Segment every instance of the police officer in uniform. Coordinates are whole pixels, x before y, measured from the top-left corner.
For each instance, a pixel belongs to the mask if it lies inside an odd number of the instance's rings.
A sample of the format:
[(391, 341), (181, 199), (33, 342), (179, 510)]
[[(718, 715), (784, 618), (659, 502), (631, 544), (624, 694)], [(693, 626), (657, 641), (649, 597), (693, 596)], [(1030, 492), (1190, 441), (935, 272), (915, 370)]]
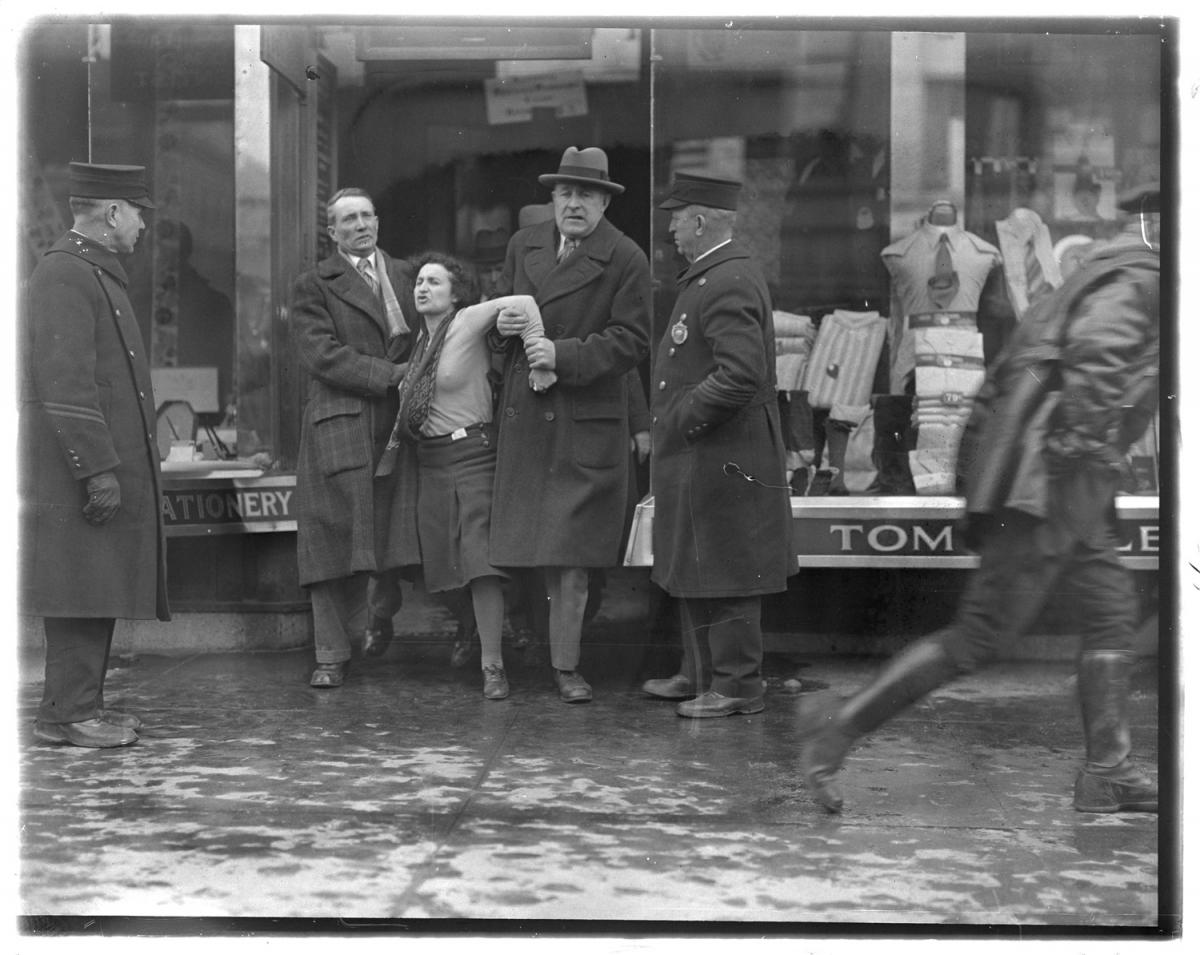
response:
[(103, 689), (116, 617), (168, 620), (155, 410), (148, 359), (127, 292), (128, 278), (118, 256), (132, 253), (145, 225), (142, 211), (153, 208), (142, 166), (71, 163), (69, 195), (74, 227), (41, 258), (30, 278), (19, 343), (22, 388), (20, 418), (20, 595), (22, 612), (45, 619), (45, 685), (34, 734), (44, 742), (99, 748), (125, 746), (138, 741), (139, 717), (105, 708)]
[(680, 173), (661, 208), (671, 211), (670, 227), (679, 251), (690, 264), (678, 278), (678, 298), (656, 356), (651, 394), (653, 420), (651, 484), (655, 502), (652, 580), (679, 601), (684, 652), (682, 671), (667, 679), (649, 681), (643, 689), (654, 697), (678, 700), (677, 714), (692, 719), (756, 713), (763, 711), (761, 596), (783, 591), (795, 563), (790, 540), (791, 518), (776, 390), (773, 312), (766, 280), (744, 245), (733, 238), (740, 182)]

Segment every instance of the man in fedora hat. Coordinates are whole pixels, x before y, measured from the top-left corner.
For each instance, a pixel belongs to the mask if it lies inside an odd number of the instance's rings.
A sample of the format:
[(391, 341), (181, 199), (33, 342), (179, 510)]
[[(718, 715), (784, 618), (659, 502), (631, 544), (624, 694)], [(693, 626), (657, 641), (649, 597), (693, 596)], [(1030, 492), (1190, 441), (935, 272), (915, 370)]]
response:
[(678, 276), (678, 294), (664, 338), (657, 351), (652, 385), (653, 446), (652, 490), (655, 502), (652, 580), (679, 601), (684, 656), (680, 674), (646, 683), (642, 689), (654, 697), (678, 700), (677, 714), (690, 718), (712, 718), (763, 711), (761, 596), (786, 590), (786, 578), (797, 569), (791, 545), (791, 516), (775, 378), (775, 337), (770, 296), (765, 278), (745, 247), (733, 238), (741, 183), (732, 180), (679, 173), (659, 208), (671, 211), (670, 227), (678, 249), (690, 265)]
[(1060, 288), (1031, 306), (979, 392), (959, 453), (966, 498), (966, 542), (981, 558), (950, 625), (911, 644), (886, 663), (868, 685), (844, 699), (817, 697), (802, 709), (800, 768), (816, 800), (830, 812), (841, 812), (843, 799), (835, 777), (854, 742), (939, 687), (987, 662), (1036, 620), (1053, 591), (1069, 594), (1082, 613), (1076, 681), (1087, 755), (1075, 779), (1074, 808), (1082, 812), (1158, 811), (1158, 787), (1133, 764), (1128, 705), (1137, 605), (1131, 574), (1118, 560), (1114, 504), (1125, 449), (1146, 430), (1157, 406), (1159, 318), (1158, 187), (1153, 185), (1131, 191), (1118, 205), (1132, 216), (1121, 236), (1093, 250)]
[[(643, 251), (604, 217), (610, 200), (625, 189), (610, 178), (606, 153), (602, 149), (569, 147), (564, 153), (557, 171), (539, 176), (539, 182), (552, 188), (554, 218), (517, 231), (508, 246), (499, 293), (534, 295), (541, 312), (546, 337), (522, 349), (517, 338), (521, 323), (502, 314), (496, 330), (510, 342), (499, 408), (498, 452), (490, 559), (497, 567), (542, 569), (549, 601), (550, 658), (561, 699), (572, 704), (591, 700), (591, 687), (577, 671), (590, 569), (617, 565), (631, 475), (626, 375), (647, 355), (651, 304), (649, 261)], [(529, 385), (529, 368), (554, 369), (557, 383), (537, 393)]]
[(20, 439), (20, 595), (23, 612), (45, 619), (45, 685), (34, 734), (45, 742), (96, 748), (122, 747), (138, 741), (139, 717), (105, 708), (104, 684), (116, 617), (168, 620), (155, 407), (148, 360), (127, 291), (128, 278), (118, 256), (132, 253), (144, 227), (143, 210), (153, 209), (143, 166), (76, 163), (70, 164), (69, 201), (74, 226), (42, 256), (30, 279), (19, 339), (21, 378)]

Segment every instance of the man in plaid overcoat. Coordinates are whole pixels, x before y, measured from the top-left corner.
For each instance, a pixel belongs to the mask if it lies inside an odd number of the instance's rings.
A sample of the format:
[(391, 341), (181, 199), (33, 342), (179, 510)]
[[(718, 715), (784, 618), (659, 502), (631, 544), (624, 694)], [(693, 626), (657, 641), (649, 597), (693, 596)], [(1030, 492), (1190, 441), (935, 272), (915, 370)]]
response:
[(400, 577), (403, 569), (421, 562), (416, 535), (414, 473), (404, 460), (388, 477), (374, 477), (393, 425), (398, 405), (397, 386), (403, 378), (416, 319), (413, 302), (411, 268), (377, 248), (378, 222), (370, 196), (358, 189), (342, 189), (328, 201), (328, 231), (337, 246), (336, 252), (296, 279), (290, 315), (299, 359), (310, 375), (297, 470), (298, 560), (300, 583), (309, 588), (313, 607), (316, 667), (310, 682), (314, 687), (340, 687), (351, 655), (348, 622), (361, 601), (366, 576), (370, 578), (367, 625), (363, 640), (363, 656), (381, 656), (391, 638), (391, 619), (401, 604)]

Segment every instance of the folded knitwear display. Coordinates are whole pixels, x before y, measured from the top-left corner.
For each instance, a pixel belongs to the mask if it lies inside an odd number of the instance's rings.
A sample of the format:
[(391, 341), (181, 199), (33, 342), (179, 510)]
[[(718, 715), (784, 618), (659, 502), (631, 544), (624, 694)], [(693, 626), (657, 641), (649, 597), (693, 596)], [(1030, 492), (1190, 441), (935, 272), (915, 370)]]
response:
[(773, 314), (776, 360), (776, 388), (780, 391), (790, 392), (802, 390), (816, 331), (815, 325), (809, 317), (776, 310)]
[(876, 370), (886, 337), (887, 321), (877, 311), (853, 312), (838, 309), (824, 317), (820, 324), (809, 360), (805, 383), (810, 405), (815, 408), (831, 408), (835, 405), (864, 405), (869, 403)]
[(779, 310), (774, 310), (772, 316), (776, 338), (807, 338), (811, 340), (815, 331), (814, 323), (809, 316), (795, 314)]
[[(922, 440), (926, 425), (938, 424), (962, 426), (969, 414), (971, 402), (985, 381), (982, 335), (972, 330), (948, 327), (931, 327), (912, 332), (915, 356), (914, 381), (916, 397), (913, 422), (919, 427), (917, 449), (934, 446)], [(942, 446), (940, 438), (935, 446)]]
[(985, 378), (984, 368), (961, 368), (929, 367), (918, 365), (915, 370), (915, 387), (918, 398), (946, 395), (961, 396), (965, 398), (973, 397), (981, 388)]
[(981, 363), (984, 357), (983, 344), (983, 336), (973, 328), (947, 327), (930, 327), (913, 330), (914, 355), (918, 358), (922, 356), (951, 356), (977, 358)]
[(811, 351), (813, 342), (812, 338), (798, 337), (780, 337), (776, 336), (776, 350), (777, 354), (794, 354), (807, 356)]
[(782, 353), (776, 353), (776, 387), (778, 391), (790, 392), (802, 390), (804, 377), (808, 366), (809, 358), (808, 354)]
[(918, 495), (926, 496), (935, 495), (949, 495), (955, 493), (956, 476), (954, 456), (948, 457), (944, 451), (937, 449), (918, 449), (909, 452), (909, 466), (914, 487)]
[(957, 453), (960, 444), (963, 431), (962, 425), (954, 422), (942, 424), (930, 421), (922, 421), (918, 435), (916, 450), (925, 451), (941, 450), (947, 452), (953, 458)]

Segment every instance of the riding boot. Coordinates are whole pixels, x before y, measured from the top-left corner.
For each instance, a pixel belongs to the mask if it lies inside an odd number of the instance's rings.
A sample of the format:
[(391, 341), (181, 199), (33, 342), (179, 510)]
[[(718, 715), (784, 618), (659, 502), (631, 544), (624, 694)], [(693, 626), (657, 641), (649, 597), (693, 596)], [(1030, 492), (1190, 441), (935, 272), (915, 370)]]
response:
[(848, 698), (829, 697), (814, 700), (800, 712), (801, 747), (799, 761), (806, 784), (818, 802), (830, 812), (841, 812), (843, 799), (835, 778), (847, 754), (857, 739), (875, 729), (933, 690), (952, 679), (959, 672), (941, 644), (924, 638), (909, 646), (885, 663), (869, 684)]
[(1079, 772), (1075, 783), (1074, 806), (1077, 811), (1107, 813), (1125, 811), (1158, 812), (1157, 785), (1138, 770), (1130, 759), (1131, 743), (1128, 715), (1128, 695), (1133, 658), (1127, 651), (1087, 651), (1080, 655), (1078, 670), (1078, 688), (1086, 745), (1086, 762)]

